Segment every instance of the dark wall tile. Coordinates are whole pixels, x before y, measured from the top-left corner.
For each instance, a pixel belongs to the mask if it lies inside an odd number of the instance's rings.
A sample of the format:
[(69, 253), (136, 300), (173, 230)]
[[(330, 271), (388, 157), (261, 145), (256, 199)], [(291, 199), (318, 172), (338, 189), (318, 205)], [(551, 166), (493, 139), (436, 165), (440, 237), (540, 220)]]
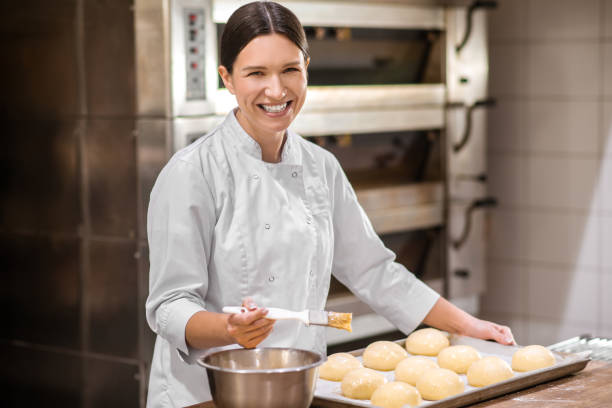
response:
[(0, 239), (0, 270), (2, 274), (2, 283), (0, 287), (0, 309), (9, 311), (6, 322), (1, 325), (0, 338), (22, 340), (37, 343), (77, 349), (80, 344), (80, 308), (79, 243), (78, 239), (10, 236), (2, 235)]
[(0, 230), (20, 230), (54, 232), (76, 235), (81, 218), (79, 193), (80, 189), (78, 153), (78, 121), (26, 120), (8, 120), (3, 122), (3, 147), (0, 152)]
[(135, 66), (133, 1), (119, 0), (91, 0), (84, 3), (85, 52), (88, 114), (92, 115), (133, 116), (135, 111), (135, 81), (134, 66)]
[(135, 139), (133, 135), (134, 125), (133, 120), (90, 120), (87, 125), (86, 148), (86, 162), (89, 178), (89, 200), (92, 234), (97, 235), (122, 236), (131, 238), (136, 236), (137, 222), (137, 170), (135, 148)]
[(137, 286), (138, 268), (135, 255), (137, 247), (135, 242), (103, 242), (91, 241), (90, 246), (90, 270), (85, 291), (85, 300), (89, 318), (89, 351), (125, 357), (137, 358), (138, 342), (138, 290)]
[(72, 355), (38, 350), (29, 348), (13, 346), (6, 343), (0, 343), (0, 384), (2, 384), (2, 407), (9, 407), (76, 407), (81, 406), (82, 374), (82, 362), (80, 358)]
[(87, 359), (85, 362), (84, 379), (85, 387), (85, 406), (92, 408), (126, 407), (139, 407), (139, 370), (137, 364), (128, 364), (117, 362), (98, 359)]
[(80, 109), (78, 96), (75, 17), (76, 9), (76, 0), (60, 0), (51, 2), (46, 0), (26, 0), (17, 2), (0, 1), (0, 33), (0, 51), (3, 56), (3, 61), (0, 65), (0, 76), (3, 80), (3, 87), (0, 99), (0, 116), (39, 117), (54, 117), (78, 114)]

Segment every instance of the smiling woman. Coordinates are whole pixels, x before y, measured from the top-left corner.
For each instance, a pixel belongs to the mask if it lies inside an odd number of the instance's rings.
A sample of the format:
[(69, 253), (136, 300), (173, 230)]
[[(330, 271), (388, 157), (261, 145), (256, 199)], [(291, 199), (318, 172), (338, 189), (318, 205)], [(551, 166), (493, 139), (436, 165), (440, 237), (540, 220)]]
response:
[(305, 33), (299, 21), (291, 11), (279, 5), (269, 2), (257, 2), (240, 8), (234, 12), (228, 21), (221, 38), (221, 63), (219, 73), (227, 89), (235, 96), (238, 103), (236, 117), (244, 129), (261, 145), (263, 160), (269, 162), (279, 162), (285, 131), (295, 118), (302, 107), (306, 97), (307, 71), (309, 60), (308, 46)]
[[(510, 329), (477, 319), (451, 305), (394, 259), (396, 255), (384, 246), (370, 223), (338, 161), (332, 154), (288, 129), (303, 105), (306, 96), (309, 56), (304, 30), (291, 10), (270, 1), (245, 4), (230, 17), (222, 35), (220, 76), (238, 105), (216, 129), (175, 154), (162, 170), (151, 193), (147, 221), (150, 258), (150, 291), (146, 306), (148, 323), (157, 334), (149, 385), (148, 406), (186, 406), (212, 399), (204, 370), (192, 364), (210, 348), (220, 346), (252, 348), (258, 346), (299, 348), (326, 354), (324, 327), (266, 318), (268, 306), (292, 310), (324, 310), (332, 275), (406, 334), (423, 322), (444, 330), (511, 343)], [(223, 307), (241, 304), (247, 309), (244, 313), (222, 314)]]
[(298, 114), (304, 103), (306, 97), (307, 79), (306, 71), (309, 59), (297, 45), (283, 34), (272, 33), (256, 37), (245, 46), (230, 67), (220, 66), (219, 72), (226, 87), (236, 98), (238, 105), (236, 117), (241, 126), (261, 145), (263, 160), (269, 162), (279, 162), (286, 130)]

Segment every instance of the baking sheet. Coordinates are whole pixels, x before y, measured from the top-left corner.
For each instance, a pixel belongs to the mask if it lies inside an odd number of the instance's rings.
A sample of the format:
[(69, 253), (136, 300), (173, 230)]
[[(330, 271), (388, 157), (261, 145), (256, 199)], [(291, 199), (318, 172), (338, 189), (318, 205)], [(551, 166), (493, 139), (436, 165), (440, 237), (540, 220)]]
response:
[[(579, 371), (585, 367), (589, 360), (587, 356), (579, 354), (565, 354), (553, 352), (556, 362), (554, 366), (523, 373), (515, 372), (513, 378), (484, 387), (473, 387), (468, 384), (466, 375), (459, 375), (465, 386), (465, 391), (460, 394), (437, 401), (431, 401), (423, 400), (419, 407), (451, 408), (468, 405), (567, 375), (573, 372)], [(374, 407), (369, 400), (357, 400), (344, 397), (341, 393), (341, 382), (328, 381), (319, 378), (316, 383), (314, 404), (323, 407), (327, 406), (334, 407), (343, 406)], [(512, 356), (521, 346), (504, 346), (498, 343), (462, 336), (450, 335), (450, 345), (469, 345), (479, 351), (482, 357), (491, 356), (499, 357), (511, 365)], [(385, 372), (381, 371), (388, 381), (394, 381), (394, 371)], [(360, 360), (364, 349), (350, 352)], [(405, 339), (396, 342), (404, 347)], [(436, 361), (437, 357), (422, 356)], [(332, 403), (326, 405), (326, 401)]]

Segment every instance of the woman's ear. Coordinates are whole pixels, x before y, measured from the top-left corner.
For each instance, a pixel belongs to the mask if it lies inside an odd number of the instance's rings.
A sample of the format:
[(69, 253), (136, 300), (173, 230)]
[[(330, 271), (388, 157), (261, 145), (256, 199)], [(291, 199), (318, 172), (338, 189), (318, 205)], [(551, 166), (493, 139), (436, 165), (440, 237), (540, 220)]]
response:
[(218, 69), (218, 72), (225, 86), (231, 94), (235, 94), (231, 75), (225, 66), (221, 65)]

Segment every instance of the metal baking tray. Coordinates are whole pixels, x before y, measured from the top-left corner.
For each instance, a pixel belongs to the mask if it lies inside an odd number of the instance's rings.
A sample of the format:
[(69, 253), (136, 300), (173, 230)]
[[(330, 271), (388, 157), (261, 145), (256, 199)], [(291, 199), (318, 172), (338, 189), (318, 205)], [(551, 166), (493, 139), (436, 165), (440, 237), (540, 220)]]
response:
[(584, 334), (549, 346), (549, 349), (560, 352), (569, 353), (582, 353), (586, 354), (590, 353), (589, 356), (592, 360), (612, 361), (612, 338), (594, 337), (588, 334)]
[[(554, 366), (523, 373), (515, 372), (513, 378), (484, 387), (473, 387), (467, 384), (467, 375), (459, 375), (466, 386), (463, 393), (437, 401), (431, 401), (423, 400), (419, 407), (454, 408), (472, 404), (565, 376), (583, 369), (590, 359), (587, 354), (567, 354), (553, 351), (556, 361)], [(324, 380), (319, 378), (316, 385), (313, 405), (321, 408), (362, 407), (374, 407), (369, 400), (359, 400), (343, 397), (340, 389), (341, 383)], [(504, 346), (497, 343), (464, 336), (450, 335), (450, 345), (469, 345), (478, 350), (483, 357), (492, 355), (500, 357), (511, 365), (512, 356), (521, 346)], [(394, 371), (382, 372), (389, 382), (394, 380)], [(364, 349), (349, 352), (360, 359)], [(396, 342), (404, 347), (405, 340), (401, 340)], [(437, 357), (426, 357), (435, 360)]]

